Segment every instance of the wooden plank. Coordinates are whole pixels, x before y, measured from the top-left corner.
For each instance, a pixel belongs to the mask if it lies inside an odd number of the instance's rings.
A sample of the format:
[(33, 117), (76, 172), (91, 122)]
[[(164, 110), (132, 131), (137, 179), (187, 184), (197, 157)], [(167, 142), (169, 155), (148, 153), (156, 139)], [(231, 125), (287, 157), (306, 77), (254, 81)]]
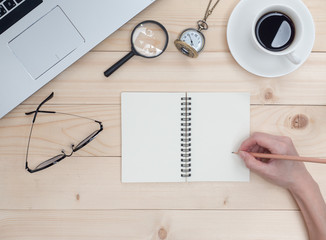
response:
[(326, 105), (326, 83), (325, 79), (326, 71), (326, 53), (313, 53), (305, 64), (293, 73), (279, 78), (272, 79), (259, 77), (249, 73), (240, 67), (229, 53), (203, 53), (198, 60), (189, 59), (177, 53), (169, 52), (155, 59), (146, 59), (136, 56), (130, 60), (109, 78), (104, 78), (103, 71), (110, 66), (125, 54), (121, 52), (117, 53), (92, 53), (88, 54), (24, 102), (24, 104), (38, 104), (53, 91), (57, 94), (48, 104), (119, 104), (121, 91), (220, 91), (225, 92), (236, 91), (246, 91), (251, 93), (251, 103), (256, 104), (303, 104)]
[[(225, 210), (236, 209), (267, 209), (272, 210), (285, 209), (298, 209), (288, 191), (267, 182), (252, 172), (250, 182), (215, 182), (207, 183), (203, 182), (185, 183), (143, 183), (121, 184), (121, 157), (71, 157), (66, 159), (54, 166), (39, 173), (31, 174), (24, 169), (25, 164), (24, 158), (18, 157), (0, 158), (0, 174), (1, 178), (0, 187), (0, 209), (208, 209), (221, 209)], [(319, 184), (324, 196), (326, 195), (326, 165), (309, 164), (309, 170)]]
[[(309, 156), (326, 158), (326, 126), (325, 122), (326, 116), (326, 106), (295, 106), (251, 105), (251, 132), (261, 131), (273, 134), (290, 136), (293, 140), (299, 152), (303, 156)], [(39, 114), (33, 133), (33, 139), (30, 150), (31, 160), (36, 157), (43, 158), (55, 156), (63, 147), (69, 153), (71, 143), (76, 144), (87, 136), (99, 126), (90, 122), (90, 121), (63, 115)], [(120, 105), (45, 105), (43, 109), (79, 115), (99, 120), (103, 122), (104, 130), (86, 147), (75, 153), (75, 156), (121, 156), (120, 109)], [(0, 122), (0, 158), (4, 158), (8, 156), (23, 158), (25, 157), (32, 116), (25, 116), (24, 113), (36, 109), (37, 105), (22, 105), (6, 116)]]
[(125, 210), (116, 211), (68, 211), (0, 211), (0, 239), (7, 240), (13, 239), (18, 240), (36, 240), (40, 239), (45, 240), (56, 239), (75, 240), (98, 239), (96, 240), (117, 239), (121, 240), (134, 239), (151, 239), (155, 240), (174, 239), (181, 239), (194, 240), (203, 239), (207, 240), (214, 239), (244, 240), (261, 239), (270, 240), (279, 239), (290, 240), (294, 239), (299, 240), (307, 240), (308, 238), (300, 213), (289, 211), (217, 211), (132, 211)]
[[(125, 25), (95, 48), (94, 51), (130, 51), (130, 35), (133, 29), (139, 22), (150, 19), (156, 20), (160, 22), (165, 26), (169, 33), (170, 41), (167, 51), (177, 51), (173, 43), (173, 42), (184, 29), (191, 27), (196, 27), (196, 21), (202, 19), (208, 3), (208, 0), (177, 0), (157, 0), (157, 1), (131, 20)], [(217, 51), (221, 52), (229, 51), (226, 39), (226, 29), (228, 20), (231, 13), (238, 2), (238, 0), (232, 1), (221, 1), (210, 17), (208, 18), (209, 30), (205, 31), (206, 40), (205, 52)], [(304, 2), (312, 14), (315, 23), (316, 35), (316, 39), (313, 51), (326, 51), (326, 19), (325, 15), (326, 9), (326, 2), (323, 0), (304, 0)]]

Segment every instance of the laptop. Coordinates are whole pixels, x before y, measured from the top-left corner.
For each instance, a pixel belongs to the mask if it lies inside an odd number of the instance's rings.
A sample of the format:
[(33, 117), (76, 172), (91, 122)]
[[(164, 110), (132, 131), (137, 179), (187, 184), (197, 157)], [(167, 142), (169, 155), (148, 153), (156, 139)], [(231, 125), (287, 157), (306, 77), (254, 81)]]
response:
[(156, 0), (93, 0), (89, 1), (73, 0), (0, 0), (0, 119), (23, 101), (64, 70), (95, 46)]

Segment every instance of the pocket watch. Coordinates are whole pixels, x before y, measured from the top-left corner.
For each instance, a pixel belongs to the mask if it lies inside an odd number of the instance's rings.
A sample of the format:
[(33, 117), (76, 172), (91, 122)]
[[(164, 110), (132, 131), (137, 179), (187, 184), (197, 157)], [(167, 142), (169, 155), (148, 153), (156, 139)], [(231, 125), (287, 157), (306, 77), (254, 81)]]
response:
[(205, 43), (205, 38), (202, 32), (196, 29), (192, 28), (187, 28), (189, 29), (186, 29), (180, 34), (179, 39), (175, 40), (175, 45), (179, 51), (188, 56), (194, 58), (198, 57), (198, 53), (202, 51), (204, 47)]
[(220, 0), (217, 0), (213, 7), (210, 10), (210, 6), (213, 0), (209, 0), (209, 3), (205, 13), (204, 19), (197, 21), (197, 25), (198, 27), (197, 29), (193, 28), (190, 28), (186, 29), (180, 34), (178, 39), (174, 41), (174, 43), (177, 49), (182, 53), (189, 57), (194, 58), (198, 57), (198, 55), (203, 49), (205, 45), (205, 38), (202, 32), (203, 30), (207, 30), (208, 29), (208, 25), (206, 21), (209, 15), (211, 15), (214, 9)]

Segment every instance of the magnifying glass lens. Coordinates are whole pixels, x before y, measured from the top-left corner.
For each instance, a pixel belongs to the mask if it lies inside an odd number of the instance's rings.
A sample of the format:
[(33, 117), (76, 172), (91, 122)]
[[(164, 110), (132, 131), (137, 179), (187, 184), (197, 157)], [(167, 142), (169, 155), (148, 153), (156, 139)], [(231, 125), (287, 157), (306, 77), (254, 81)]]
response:
[(135, 51), (140, 55), (146, 57), (155, 57), (159, 55), (165, 50), (167, 42), (168, 41), (166, 32), (163, 30), (161, 26), (155, 23), (151, 22), (147, 22), (139, 25), (134, 31), (132, 37), (132, 43)]

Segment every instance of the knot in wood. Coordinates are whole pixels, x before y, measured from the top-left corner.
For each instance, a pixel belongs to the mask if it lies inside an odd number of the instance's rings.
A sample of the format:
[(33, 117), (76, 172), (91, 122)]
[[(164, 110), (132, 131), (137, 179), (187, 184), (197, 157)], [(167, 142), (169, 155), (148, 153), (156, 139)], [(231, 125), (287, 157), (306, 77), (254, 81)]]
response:
[(291, 127), (297, 129), (302, 129), (306, 128), (309, 122), (309, 121), (308, 117), (303, 114), (299, 114), (295, 115), (292, 119), (291, 123)]
[(264, 94), (265, 100), (271, 100), (273, 98), (273, 94), (272, 89), (267, 89), (265, 92), (265, 96)]
[(226, 206), (227, 205), (229, 200), (228, 197), (226, 197), (223, 202), (224, 206)]
[(167, 238), (167, 231), (163, 228), (161, 228), (158, 233), (159, 239), (163, 240)]

